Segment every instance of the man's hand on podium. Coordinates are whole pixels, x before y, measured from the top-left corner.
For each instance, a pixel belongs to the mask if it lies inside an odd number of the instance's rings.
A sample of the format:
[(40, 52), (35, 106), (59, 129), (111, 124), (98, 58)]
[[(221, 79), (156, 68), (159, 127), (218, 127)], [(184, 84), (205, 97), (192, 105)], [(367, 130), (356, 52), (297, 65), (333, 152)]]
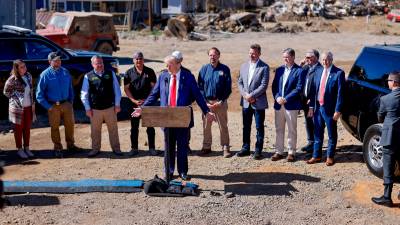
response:
[(131, 117), (140, 117), (142, 112), (142, 108), (134, 108), (134, 111), (131, 115)]

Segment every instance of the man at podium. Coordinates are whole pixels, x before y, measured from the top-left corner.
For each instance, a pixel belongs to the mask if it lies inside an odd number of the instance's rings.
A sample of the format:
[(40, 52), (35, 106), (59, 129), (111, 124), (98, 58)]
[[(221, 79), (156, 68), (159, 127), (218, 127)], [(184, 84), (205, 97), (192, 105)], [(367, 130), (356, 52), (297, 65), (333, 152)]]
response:
[[(199, 90), (194, 76), (186, 70), (181, 70), (180, 65), (174, 56), (168, 56), (163, 60), (167, 65), (167, 69), (161, 73), (158, 80), (151, 93), (142, 106), (153, 106), (160, 98), (160, 106), (165, 107), (190, 106), (195, 100), (210, 123), (215, 119), (215, 115), (211, 112)], [(164, 128), (165, 153), (164, 161), (166, 177), (172, 177), (174, 172), (175, 164), (175, 153), (177, 156), (177, 167), (179, 175), (182, 180), (188, 180), (188, 139), (189, 129), (194, 126), (193, 117), (193, 113), (191, 113), (191, 120), (189, 126), (184, 128)], [(137, 108), (132, 114), (132, 116), (140, 116), (142, 111), (141, 108)]]

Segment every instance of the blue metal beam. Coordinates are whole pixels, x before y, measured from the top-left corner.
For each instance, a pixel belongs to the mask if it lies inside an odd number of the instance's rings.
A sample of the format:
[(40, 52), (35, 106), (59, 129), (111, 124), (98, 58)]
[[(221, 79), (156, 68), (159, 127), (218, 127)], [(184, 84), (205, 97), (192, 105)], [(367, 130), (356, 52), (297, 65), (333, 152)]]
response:
[(76, 193), (99, 192), (110, 192), (114, 193), (123, 192), (140, 192), (144, 182), (143, 180), (114, 180), (92, 179), (83, 179), (85, 180), (71, 181), (4, 181), (4, 193), (24, 193), (28, 192), (33, 193)]

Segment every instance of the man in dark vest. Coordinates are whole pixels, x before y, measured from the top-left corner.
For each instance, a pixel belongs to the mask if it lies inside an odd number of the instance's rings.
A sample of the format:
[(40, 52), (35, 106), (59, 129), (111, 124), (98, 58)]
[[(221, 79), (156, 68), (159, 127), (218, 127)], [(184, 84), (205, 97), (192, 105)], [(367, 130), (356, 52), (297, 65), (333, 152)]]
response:
[(87, 156), (94, 157), (99, 153), (101, 146), (101, 133), (103, 120), (105, 122), (108, 129), (110, 142), (113, 152), (117, 155), (121, 155), (117, 123), (117, 113), (121, 111), (120, 107), (121, 93), (119, 83), (113, 71), (108, 71), (104, 70), (104, 66), (102, 58), (96, 55), (91, 58), (91, 62), (94, 69), (85, 75), (81, 91), (81, 99), (86, 111), (86, 115), (90, 118), (91, 126), (92, 149)]
[(399, 155), (400, 145), (399, 137), (400, 137), (400, 72), (392, 72), (387, 79), (388, 85), (392, 92), (380, 98), (380, 107), (378, 113), (378, 121), (383, 123), (381, 139), (379, 144), (383, 147), (383, 176), (384, 194), (380, 197), (373, 197), (372, 201), (377, 204), (392, 207), (393, 205), (391, 194), (392, 192), (395, 166), (395, 162)]

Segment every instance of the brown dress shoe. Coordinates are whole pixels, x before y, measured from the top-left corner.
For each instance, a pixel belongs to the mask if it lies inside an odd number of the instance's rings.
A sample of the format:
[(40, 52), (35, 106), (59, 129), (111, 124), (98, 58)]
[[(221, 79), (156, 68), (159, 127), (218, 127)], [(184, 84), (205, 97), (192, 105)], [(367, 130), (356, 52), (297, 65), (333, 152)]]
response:
[(278, 153), (276, 153), (271, 157), (271, 161), (277, 161), (284, 158), (284, 156)]
[(321, 158), (314, 158), (314, 157), (306, 161), (307, 164), (313, 164), (321, 162)]
[(326, 166), (330, 166), (334, 165), (334, 160), (335, 159), (331, 158), (328, 157), (326, 161)]
[(286, 157), (287, 161), (288, 162), (295, 162), (295, 156), (292, 154), (288, 154), (287, 159)]

